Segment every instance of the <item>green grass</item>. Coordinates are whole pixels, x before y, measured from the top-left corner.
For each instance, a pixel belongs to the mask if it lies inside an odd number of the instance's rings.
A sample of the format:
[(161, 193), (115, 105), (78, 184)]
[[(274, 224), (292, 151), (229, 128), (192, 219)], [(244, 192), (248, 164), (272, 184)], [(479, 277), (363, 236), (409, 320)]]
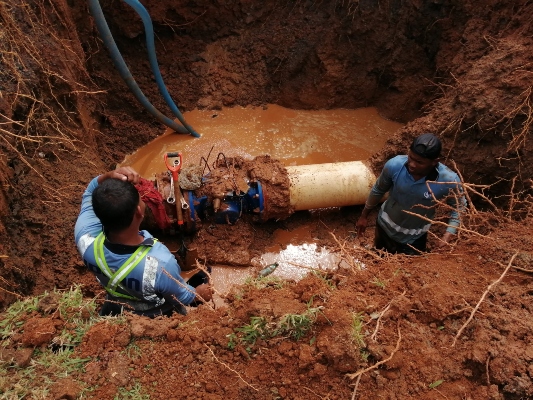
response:
[[(47, 398), (53, 384), (63, 378), (74, 377), (83, 370), (90, 358), (80, 358), (75, 355), (75, 349), (81, 342), (84, 335), (94, 323), (101, 320), (96, 311), (96, 305), (94, 300), (84, 300), (80, 286), (74, 286), (67, 290), (60, 291), (46, 292), (39, 296), (29, 297), (13, 303), (0, 317), (0, 342), (2, 347), (7, 348), (13, 347), (12, 337), (22, 332), (26, 321), (34, 316), (49, 317), (54, 314), (61, 317), (64, 323), (61, 331), (57, 332), (48, 347), (34, 350), (31, 359), (30, 364), (26, 367), (19, 367), (9, 360), (0, 361), (0, 399)], [(88, 391), (84, 384), (80, 383), (82, 390)]]
[(364, 325), (364, 321), (363, 312), (357, 313), (352, 313), (351, 334), (353, 340), (357, 347), (362, 348), (366, 347), (363, 330)]
[(428, 385), (429, 387), (429, 388), (433, 389), (441, 385), (444, 381), (445, 380), (438, 380)]
[(315, 308), (309, 307), (301, 314), (286, 314), (280, 319), (274, 332), (274, 336), (287, 336), (297, 340), (303, 337), (309, 332), (317, 318), (318, 314), (322, 309), (322, 307), (313, 307)]
[(313, 275), (324, 281), (328, 288), (333, 291), (333, 290), (337, 289), (336, 285), (332, 279), (330, 279), (330, 275), (325, 271), (315, 269), (311, 271)]
[(245, 281), (243, 286), (245, 290), (247, 286), (252, 287), (258, 289), (263, 289), (268, 287), (272, 287), (276, 289), (282, 289), (287, 282), (275, 276), (268, 275), (264, 277), (248, 277)]
[(370, 282), (377, 286), (381, 288), (385, 288), (386, 287), (386, 283), (382, 280), (377, 277), (376, 277)]
[(135, 339), (132, 339), (129, 344), (124, 350), (124, 352), (128, 358), (134, 361), (140, 358), (142, 354), (142, 352), (138, 345), (136, 344)]
[(33, 312), (38, 310), (38, 306), (39, 297), (32, 297), (25, 299), (16, 301), (2, 314), (2, 318), (0, 321), (0, 344), (4, 347), (10, 344), (10, 339), (16, 331), (24, 322), (23, 317)]
[(121, 387), (118, 392), (115, 396), (113, 400), (150, 400), (149, 394), (143, 393), (144, 391), (140, 383), (136, 382), (132, 387), (128, 389)]
[(233, 293), (233, 298), (238, 301), (242, 300), (252, 289), (256, 289), (261, 290), (269, 287), (277, 290), (283, 288), (287, 282), (275, 276), (269, 275), (265, 277), (248, 277), (244, 282), (238, 289), (238, 291)]
[(241, 327), (235, 329), (235, 331), (241, 333), (240, 338), (241, 342), (252, 345), (254, 345), (258, 339), (262, 338), (267, 338), (270, 334), (267, 328), (267, 322), (266, 318), (262, 317), (250, 317), (250, 324), (245, 325)]
[(75, 326), (72, 330), (63, 329), (62, 333), (55, 340), (56, 344), (63, 346), (67, 346), (74, 347), (81, 343), (82, 338), (89, 329), (96, 321), (100, 319), (96, 310), (97, 306), (94, 300), (85, 301), (80, 287), (77, 286), (69, 288), (71, 289), (63, 292), (59, 300), (59, 305), (58, 309), (62, 318), (68, 321), (66, 325)]
[(323, 307), (312, 307), (308, 304), (307, 309), (301, 314), (285, 314), (278, 320), (270, 319), (260, 316), (254, 316), (250, 318), (250, 323), (234, 329), (234, 332), (228, 335), (228, 348), (233, 349), (239, 344), (243, 344), (250, 353), (254, 344), (260, 339), (267, 340), (276, 337), (287, 337), (298, 340), (304, 337), (311, 329)]

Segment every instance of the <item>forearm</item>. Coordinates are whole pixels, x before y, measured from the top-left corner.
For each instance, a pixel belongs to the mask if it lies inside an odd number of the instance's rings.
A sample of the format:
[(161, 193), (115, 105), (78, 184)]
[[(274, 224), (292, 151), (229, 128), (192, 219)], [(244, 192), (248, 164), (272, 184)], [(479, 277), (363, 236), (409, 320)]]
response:
[(196, 297), (196, 292), (195, 288), (187, 284), (184, 279), (180, 276), (179, 271), (176, 267), (170, 266), (167, 265), (159, 276), (156, 283), (156, 293), (175, 305), (181, 304), (182, 305), (188, 305), (194, 301)]
[(455, 217), (451, 217), (448, 222), (448, 226), (446, 230), (446, 232), (452, 234), (456, 234), (457, 232), (457, 228), (460, 224), (460, 221)]
[(374, 207), (370, 207), (370, 209), (365, 203), (365, 206), (362, 212), (360, 217), (366, 219)]
[(97, 178), (94, 178), (89, 184), (82, 196), (82, 202), (80, 212), (77, 219), (74, 230), (76, 243), (83, 234), (90, 233), (96, 233), (101, 231), (101, 223), (94, 213), (92, 205), (92, 193), (98, 185)]
[(451, 234), (457, 234), (457, 227), (459, 227), (461, 223), (461, 214), (465, 213), (466, 207), (466, 200), (462, 194), (460, 194), (455, 197), (453, 197), (449, 204), (452, 208), (449, 216), (447, 232)]
[(362, 212), (366, 212), (365, 216), (380, 203), (387, 192), (391, 189), (392, 185), (392, 181), (390, 176), (390, 172), (388, 168), (384, 168), (382, 172), (372, 187), (365, 203), (365, 208)]

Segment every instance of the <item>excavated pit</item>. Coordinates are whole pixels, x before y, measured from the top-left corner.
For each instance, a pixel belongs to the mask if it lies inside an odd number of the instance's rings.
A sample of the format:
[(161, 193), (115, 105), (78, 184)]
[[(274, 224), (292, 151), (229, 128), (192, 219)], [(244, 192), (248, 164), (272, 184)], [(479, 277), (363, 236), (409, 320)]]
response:
[[(136, 381), (152, 399), (189, 398), (388, 398), (424, 398), (517, 399), (533, 397), (531, 340), (533, 304), (531, 274), (512, 268), (484, 298), (489, 284), (497, 280), (510, 260), (521, 269), (531, 270), (531, 96), (533, 5), (528, 1), (351, 1), (237, 2), (201, 0), (193, 3), (162, 1), (145, 4), (154, 22), (159, 63), (166, 85), (183, 110), (274, 104), (294, 109), (319, 109), (376, 107), (385, 118), (407, 124), (370, 158), (376, 173), (390, 156), (403, 152), (414, 136), (431, 130), (443, 138), (445, 163), (457, 169), (472, 188), (470, 203), (477, 207), (464, 222), (469, 224), (452, 249), (418, 258), (380, 258), (366, 252), (353, 254), (353, 228), (361, 207), (296, 213), (285, 221), (269, 221), (258, 228), (251, 224), (237, 232), (226, 226), (227, 247), (219, 250), (239, 254), (238, 241), (253, 241), (251, 251), (265, 254), (277, 230), (295, 231), (305, 225), (319, 244), (363, 261), (367, 268), (359, 271), (358, 266), (322, 277), (312, 275), (288, 286), (251, 287), (228, 298), (229, 310), (202, 307), (190, 316), (149, 322), (134, 317), (123, 327), (102, 321), (85, 337), (79, 355), (93, 359), (86, 372), (69, 377), (95, 389), (83, 395), (92, 398), (114, 398), (120, 389)], [(3, 308), (25, 296), (82, 283), (85, 295), (101, 301), (102, 290), (84, 268), (75, 249), (72, 233), (84, 188), (93, 176), (113, 168), (129, 154), (164, 132), (164, 128), (141, 108), (119, 77), (99, 37), (84, 2), (38, 1), (27, 3), (0, 2), (1, 33), (0, 86), (2, 217), (0, 303)], [(157, 108), (168, 112), (151, 76), (146, 55), (142, 22), (124, 2), (101, 2), (112, 32), (139, 86)], [(228, 335), (258, 314), (276, 318), (285, 312), (300, 313), (311, 305), (325, 308), (312, 333), (301, 340), (262, 340), (248, 353), (245, 348), (228, 349)], [(60, 329), (64, 323), (59, 312), (41, 306), (28, 325), (22, 320), (8, 351), (19, 352), (32, 347), (42, 328)], [(133, 338), (143, 355), (133, 362), (122, 354), (129, 340), (101, 341), (114, 336)], [(356, 344), (352, 332), (354, 314), (362, 316), (367, 327), (363, 344)], [(459, 330), (482, 298), (479, 309), (464, 331)], [(346, 374), (364, 370), (360, 380)], [(370, 233), (360, 244), (371, 243)]]

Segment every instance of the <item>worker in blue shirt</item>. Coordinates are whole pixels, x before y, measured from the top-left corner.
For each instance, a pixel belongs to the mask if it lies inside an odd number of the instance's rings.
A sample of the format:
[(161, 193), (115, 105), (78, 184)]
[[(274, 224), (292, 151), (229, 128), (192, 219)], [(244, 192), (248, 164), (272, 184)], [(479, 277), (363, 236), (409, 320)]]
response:
[(424, 133), (413, 140), (408, 155), (399, 155), (387, 161), (380, 175), (372, 188), (356, 226), (357, 234), (362, 235), (367, 227), (369, 214), (382, 200), (385, 194), (389, 194), (379, 211), (376, 224), (375, 247), (393, 253), (400, 253), (412, 255), (426, 251), (427, 233), (435, 214), (437, 202), (443, 200), (451, 207), (449, 222), (445, 233), (437, 244), (438, 247), (445, 246), (455, 234), (460, 223), (459, 217), (466, 204), (459, 176), (439, 161), (442, 145), (440, 139), (430, 133)]
[(173, 254), (147, 231), (138, 229), (144, 217), (146, 207), (134, 185), (139, 181), (140, 175), (130, 167), (121, 167), (92, 179), (83, 195), (81, 209), (75, 227), (75, 238), (78, 250), (88, 268), (108, 293), (99, 315), (118, 315), (124, 310), (150, 317), (162, 315), (170, 315), (175, 311), (185, 315), (187, 305), (196, 305), (211, 299), (212, 293), (205, 273), (186, 282), (180, 275), (181, 270)]

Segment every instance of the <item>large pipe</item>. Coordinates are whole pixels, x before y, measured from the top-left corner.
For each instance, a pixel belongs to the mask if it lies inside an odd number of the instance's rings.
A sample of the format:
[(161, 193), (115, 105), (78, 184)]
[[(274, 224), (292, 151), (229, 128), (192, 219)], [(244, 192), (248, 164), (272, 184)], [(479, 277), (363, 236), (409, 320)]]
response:
[[(345, 162), (286, 167), (289, 183), (289, 205), (286, 211), (288, 217), (294, 211), (347, 206), (364, 204), (376, 179), (375, 175), (367, 165), (360, 161)], [(227, 192), (223, 199), (208, 200), (208, 196), (204, 194), (200, 197), (196, 197), (193, 191), (186, 191), (184, 197), (188, 205), (187, 218), (188, 223), (187, 230), (192, 231), (196, 230), (196, 222), (208, 215), (214, 216), (215, 223), (236, 223), (243, 213), (258, 214), (260, 219), (269, 218), (268, 206), (269, 202), (269, 187), (263, 187), (260, 181), (249, 181), (247, 193)], [(158, 189), (163, 195), (165, 188), (159, 184)], [(179, 188), (177, 183), (174, 188)]]
[(89, 8), (95, 22), (100, 35), (105, 45), (108, 49), (112, 60), (120, 75), (134, 95), (147, 111), (151, 113), (157, 120), (179, 133), (189, 134), (188, 130), (171, 119), (165, 116), (150, 103), (135, 81), (122, 57), (110, 31), (104, 16), (98, 0), (89, 0)]
[(160, 92), (169, 107), (173, 113), (193, 137), (200, 137), (200, 134), (195, 131), (185, 120), (182, 114), (174, 102), (168, 91), (161, 75), (157, 59), (155, 48), (153, 26), (149, 14), (142, 4), (137, 0), (123, 0), (136, 11), (143, 21), (146, 37), (146, 44), (150, 65)]
[(362, 161), (351, 161), (353, 162), (332, 163), (296, 166), (290, 166), (286, 167), (290, 183), (290, 205), (296, 211), (364, 204), (376, 179), (375, 174)]

